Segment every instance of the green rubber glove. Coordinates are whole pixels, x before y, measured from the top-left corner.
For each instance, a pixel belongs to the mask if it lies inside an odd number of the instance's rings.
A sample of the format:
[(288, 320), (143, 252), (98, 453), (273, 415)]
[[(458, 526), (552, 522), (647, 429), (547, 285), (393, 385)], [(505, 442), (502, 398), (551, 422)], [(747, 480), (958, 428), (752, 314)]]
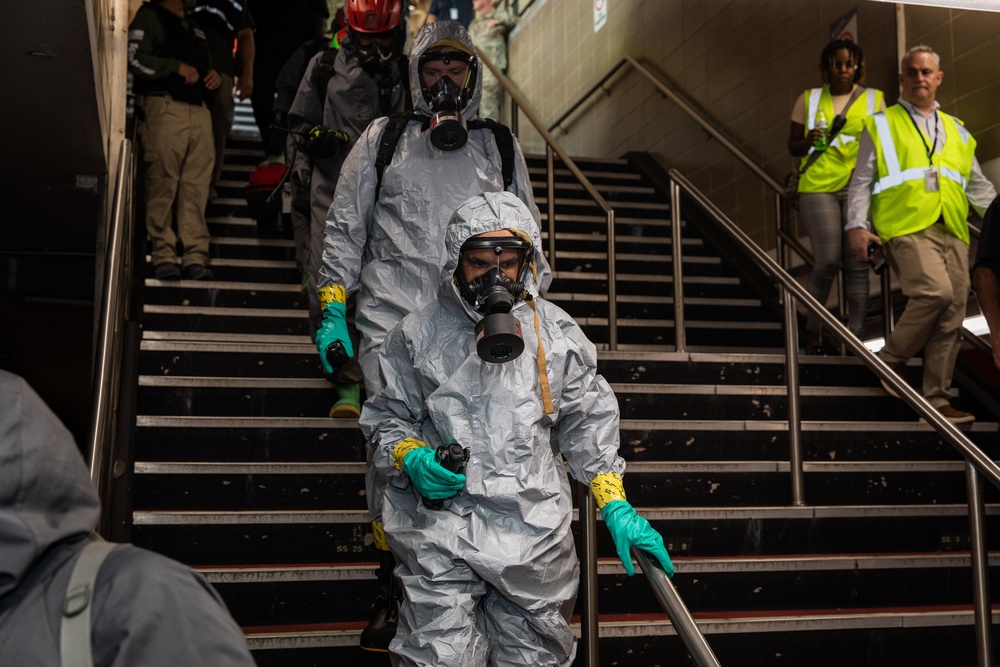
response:
[(652, 528), (646, 519), (638, 515), (633, 507), (626, 500), (612, 500), (601, 509), (601, 515), (611, 534), (621, 561), (628, 575), (633, 576), (635, 571), (630, 552), (631, 547), (636, 547), (653, 555), (660, 563), (667, 575), (672, 577), (675, 570), (663, 542), (661, 535)]
[(435, 500), (451, 498), (464, 486), (466, 478), (463, 474), (453, 473), (442, 466), (437, 458), (435, 450), (428, 447), (419, 447), (407, 453), (403, 461), (403, 467), (417, 491), (425, 499)]
[(354, 356), (353, 346), (348, 332), (346, 318), (346, 307), (344, 303), (333, 301), (327, 305), (323, 312), (323, 318), (321, 326), (317, 332), (315, 339), (321, 362), (325, 371), (329, 374), (335, 373), (334, 365), (328, 357), (328, 349), (338, 343), (347, 357), (333, 362), (341, 365)]

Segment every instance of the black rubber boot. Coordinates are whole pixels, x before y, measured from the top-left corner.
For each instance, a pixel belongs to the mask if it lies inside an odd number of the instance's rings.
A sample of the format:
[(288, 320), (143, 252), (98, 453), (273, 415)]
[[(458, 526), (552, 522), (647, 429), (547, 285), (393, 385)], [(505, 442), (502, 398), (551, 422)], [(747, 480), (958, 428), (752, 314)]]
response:
[(395, 559), (390, 551), (379, 550), (379, 567), (376, 571), (377, 579), (377, 590), (368, 624), (362, 632), (360, 639), (360, 647), (365, 651), (387, 652), (391, 641), (396, 634), (399, 608), (402, 597), (402, 591), (394, 575)]

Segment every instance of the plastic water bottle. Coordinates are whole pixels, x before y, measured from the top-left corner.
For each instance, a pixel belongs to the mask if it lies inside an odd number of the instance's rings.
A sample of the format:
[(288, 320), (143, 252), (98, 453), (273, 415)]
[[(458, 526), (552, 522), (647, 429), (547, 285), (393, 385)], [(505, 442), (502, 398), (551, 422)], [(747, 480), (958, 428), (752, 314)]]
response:
[(823, 150), (829, 146), (828, 139), (828, 122), (823, 110), (818, 110), (816, 118), (815, 129), (821, 130), (823, 134), (821, 138), (817, 139), (814, 143), (814, 147), (818, 150)]

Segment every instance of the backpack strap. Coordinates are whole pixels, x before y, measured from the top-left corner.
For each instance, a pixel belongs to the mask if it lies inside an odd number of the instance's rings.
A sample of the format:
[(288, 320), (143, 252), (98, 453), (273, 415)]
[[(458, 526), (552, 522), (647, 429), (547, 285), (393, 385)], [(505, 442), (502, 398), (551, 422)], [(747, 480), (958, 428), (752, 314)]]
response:
[(105, 559), (117, 544), (104, 541), (101, 537), (93, 533), (88, 543), (82, 551), (74, 566), (63, 603), (60, 642), (61, 667), (93, 667), (93, 660), (91, 640), (91, 608), (97, 575)]
[(413, 104), (412, 95), (410, 87), (409, 62), (407, 55), (401, 55), (397, 61), (397, 66), (400, 76), (405, 99), (404, 106), (405, 109), (413, 109)]
[(492, 131), (501, 157), (501, 172), (505, 190), (509, 189), (513, 181), (513, 177), (515, 158), (513, 135), (508, 127), (491, 119), (477, 119), (470, 123), (470, 128), (484, 127)]
[(380, 138), (375, 164), (377, 174), (376, 201), (379, 195), (385, 169), (391, 160), (402, 134), (411, 118), (411, 112), (400, 112), (390, 115)]
[(320, 102), (321, 111), (325, 111), (325, 107), (327, 95), (327, 88), (335, 72), (334, 65), (339, 48), (331, 46), (321, 52), (321, 55), (317, 63), (316, 74), (316, 92), (319, 98)]
[[(376, 200), (380, 191), (385, 169), (393, 157), (397, 145), (406, 126), (410, 120), (421, 121), (426, 128), (431, 118), (414, 113), (403, 112), (390, 115), (381, 137), (375, 163), (377, 175)], [(505, 190), (509, 188), (513, 182), (515, 155), (513, 135), (508, 127), (491, 119), (478, 119), (468, 122), (469, 129), (489, 129), (494, 135), (501, 158), (501, 173)]]

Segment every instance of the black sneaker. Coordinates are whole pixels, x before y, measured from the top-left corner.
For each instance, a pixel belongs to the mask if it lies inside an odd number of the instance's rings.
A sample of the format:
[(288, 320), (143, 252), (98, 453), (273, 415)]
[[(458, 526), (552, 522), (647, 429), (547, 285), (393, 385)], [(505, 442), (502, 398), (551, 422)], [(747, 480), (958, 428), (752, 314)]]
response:
[(202, 264), (191, 264), (183, 268), (183, 277), (188, 280), (211, 280), (213, 276), (212, 272)]
[(155, 279), (163, 281), (175, 281), (181, 279), (181, 270), (173, 263), (163, 263), (155, 265), (153, 272)]

